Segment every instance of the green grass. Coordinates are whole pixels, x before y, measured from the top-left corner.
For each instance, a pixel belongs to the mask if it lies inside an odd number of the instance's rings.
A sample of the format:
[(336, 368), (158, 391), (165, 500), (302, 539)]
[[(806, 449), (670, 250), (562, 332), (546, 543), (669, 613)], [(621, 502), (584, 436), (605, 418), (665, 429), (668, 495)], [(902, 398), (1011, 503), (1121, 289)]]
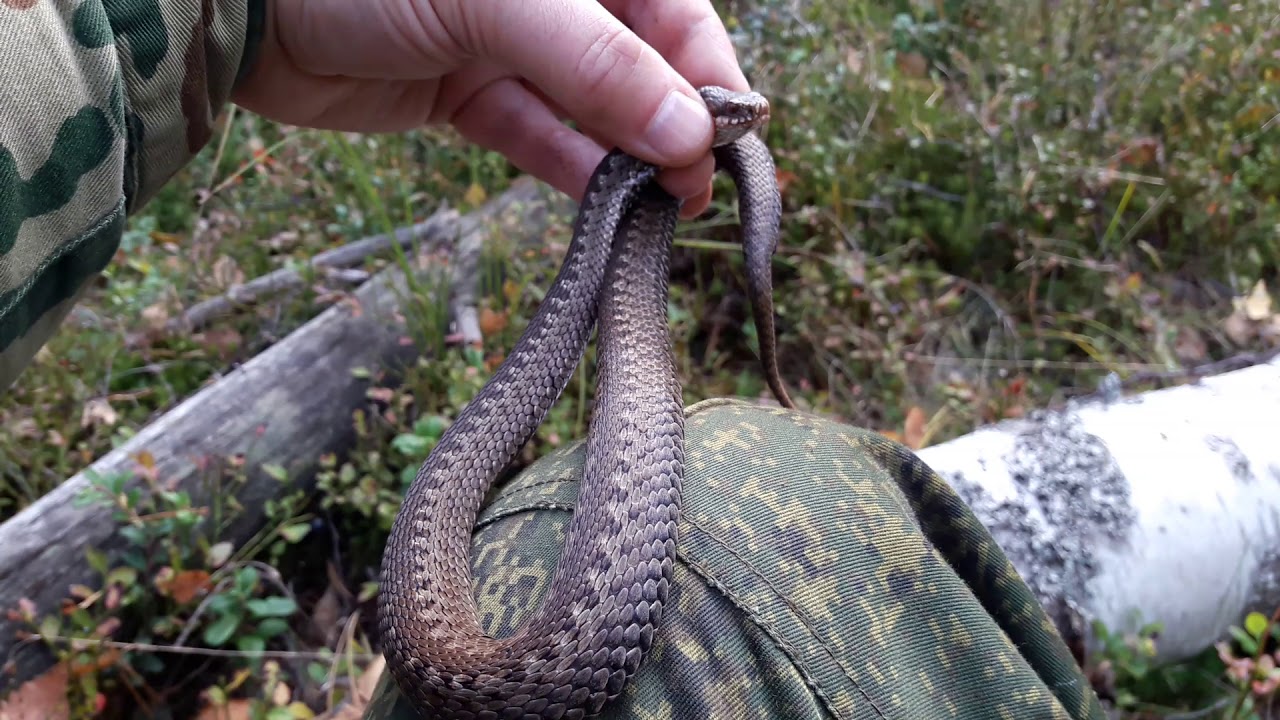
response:
[[(1167, 373), (1276, 344), (1273, 330), (1235, 315), (1232, 301), (1278, 273), (1280, 215), (1280, 12), (1272, 4), (1097, 2), (1079, 0), (890, 2), (764, 0), (756, 4), (720, 2), (749, 78), (775, 105), (768, 136), (783, 181), (786, 216), (774, 269), (783, 365), (794, 396), (825, 414), (903, 437), (907, 412), (922, 411), (933, 443), (1094, 389), (1105, 374)], [(516, 174), (502, 158), (464, 144), (444, 129), (377, 137), (299, 130), (233, 111), (206, 150), (137, 217), (110, 272), (0, 405), (0, 519), (24, 507), (212, 379), (281, 338), (334, 298), (313, 288), (185, 338), (160, 337), (149, 328), (234, 281), (255, 277), (347, 241), (422, 219), (444, 200), (465, 212), (503, 188)], [(519, 334), (554, 272), (554, 257), (498, 249), (486, 256), (486, 303), (507, 322), (475, 357), (454, 353), (418, 365), (358, 418), (359, 442), (348, 456), (328, 458), (315, 496), (294, 498), (281, 517), (329, 514), (349, 554), (339, 573), (356, 587), (374, 566), (405, 480), (449, 420)], [(684, 225), (673, 266), (671, 325), (687, 401), (718, 395), (765, 396), (737, 252), (730, 184), (723, 182), (708, 216)], [(1147, 670), (1136, 640), (1118, 639), (1107, 648), (1131, 719), (1149, 707), (1189, 711), (1233, 692), (1214, 653), (1170, 675)], [(588, 373), (574, 381), (528, 454), (583, 436), (593, 387)], [(325, 587), (315, 570), (290, 560), (290, 543), (280, 538), (238, 558), (297, 570), (300, 584)], [(442, 331), (429, 306), (412, 315), (416, 340), (438, 349)], [(191, 621), (190, 608), (152, 603), (147, 611)]]

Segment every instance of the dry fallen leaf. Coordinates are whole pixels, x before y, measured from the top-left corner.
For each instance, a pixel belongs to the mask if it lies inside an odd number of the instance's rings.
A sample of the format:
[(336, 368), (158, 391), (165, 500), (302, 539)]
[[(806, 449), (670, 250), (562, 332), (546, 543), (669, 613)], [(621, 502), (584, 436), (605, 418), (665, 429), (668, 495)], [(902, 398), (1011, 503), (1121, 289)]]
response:
[(1233, 299), (1233, 304), (1238, 311), (1242, 312), (1247, 319), (1256, 322), (1264, 321), (1272, 317), (1272, 301), (1263, 280), (1259, 280), (1247, 297)]
[(1232, 342), (1241, 345), (1248, 343), (1252, 338), (1254, 334), (1254, 328), (1252, 324), (1241, 312), (1237, 311), (1228, 316), (1223, 323), (1223, 331)]
[(108, 400), (104, 398), (95, 398), (89, 400), (82, 409), (81, 428), (88, 428), (95, 425), (102, 425), (108, 427), (114, 426), (119, 420), (118, 414), (112, 407)]
[(234, 286), (244, 284), (245, 276), (234, 259), (226, 255), (222, 255), (214, 262), (212, 267), (214, 284), (220, 289), (224, 291)]
[(61, 720), (69, 717), (69, 708), (66, 701), (68, 674), (65, 664), (60, 663), (45, 673), (25, 683), (6, 699), (0, 702), (0, 720)]
[(1181, 362), (1189, 364), (1197, 364), (1203, 362), (1208, 354), (1208, 347), (1203, 335), (1196, 329), (1184, 326), (1179, 328), (1177, 334), (1174, 345), (1174, 353)]
[(860, 74), (864, 65), (863, 58), (863, 54), (855, 48), (850, 48), (846, 51), (845, 58), (846, 67), (854, 74)]
[(478, 322), (482, 333), (486, 336), (491, 336), (496, 334), (503, 330), (507, 324), (507, 314), (494, 311), (487, 307), (483, 307), (479, 312)]
[(1233, 298), (1233, 311), (1223, 322), (1223, 332), (1235, 343), (1244, 344), (1261, 335), (1266, 336), (1280, 328), (1280, 316), (1273, 313), (1272, 300), (1266, 288), (1265, 281), (1259, 279), (1247, 296)]
[(788, 170), (779, 168), (775, 170), (776, 181), (781, 194), (785, 195), (789, 187), (795, 182), (799, 180), (799, 176), (795, 173)]
[(464, 202), (472, 206), (477, 206), (484, 202), (487, 196), (485, 189), (478, 183), (473, 183), (468, 189), (464, 196)]
[(330, 584), (315, 605), (311, 615), (311, 620), (317, 634), (326, 644), (331, 644), (341, 631), (341, 615), (344, 608), (341, 598), (342, 591)]
[(276, 252), (281, 252), (289, 250), (297, 245), (300, 238), (298, 231), (287, 230), (278, 233), (272, 237), (268, 239), (267, 244), (270, 249)]
[(278, 706), (284, 706), (289, 703), (292, 697), (292, 690), (285, 682), (277, 682), (272, 692), (272, 701)]
[(169, 319), (169, 314), (162, 301), (146, 307), (142, 310), (141, 317), (148, 329), (154, 332), (162, 331), (165, 327)]
[(208, 589), (210, 585), (210, 574), (203, 570), (185, 570), (163, 579), (158, 578), (156, 583), (159, 590), (169, 595), (177, 602), (184, 605), (191, 602), (198, 596)]
[(347, 701), (331, 712), (317, 716), (322, 720), (361, 720), (368, 704), (372, 699), (375, 690), (385, 668), (385, 659), (379, 653), (370, 663), (355, 682), (353, 696)]
[(898, 53), (896, 63), (900, 71), (908, 77), (917, 78), (924, 78), (928, 73), (928, 61), (924, 56), (916, 52)]
[(917, 406), (913, 406), (908, 412), (904, 423), (903, 444), (915, 451), (922, 447), (925, 437), (925, 430), (927, 418), (924, 411)]

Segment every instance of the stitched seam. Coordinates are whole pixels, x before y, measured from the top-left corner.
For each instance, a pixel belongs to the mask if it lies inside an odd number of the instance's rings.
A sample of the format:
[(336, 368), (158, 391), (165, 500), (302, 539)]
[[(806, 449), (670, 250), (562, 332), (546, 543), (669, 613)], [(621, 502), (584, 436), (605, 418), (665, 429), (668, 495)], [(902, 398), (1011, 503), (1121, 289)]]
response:
[(851, 717), (838, 711), (834, 701), (813, 675), (806, 662), (802, 659), (800, 650), (784, 637), (751, 606), (715, 577), (710, 568), (686, 556), (679, 556), (683, 563), (692, 572), (702, 578), (707, 585), (717, 590), (733, 605), (737, 608), (756, 626), (777, 644), (779, 648), (792, 662), (808, 688), (820, 699), (829, 712), (838, 717)]
[[(886, 717), (884, 713), (853, 676), (851, 671), (821, 639), (812, 625), (812, 621), (802, 609), (797, 606), (764, 575), (758, 571), (754, 565), (748, 561), (727, 544), (708, 531), (691, 518), (684, 519), (707, 539), (719, 546), (733, 557), (752, 575), (763, 584), (793, 612), (802, 627), (813, 637), (817, 644), (877, 714), (881, 719)], [(726, 589), (726, 594), (733, 594)]]
[(572, 504), (549, 502), (534, 503), (506, 510), (497, 511), (490, 517), (476, 523), (472, 532), (488, 526), (500, 520), (523, 513), (539, 510), (559, 510), (573, 513), (574, 508)]
[(12, 297), (9, 303), (0, 309), (0, 317), (7, 315), (25, 299), (36, 282), (50, 266), (60, 261), (69, 254), (75, 252), (104, 227), (115, 221), (125, 207), (122, 199), (117, 201), (113, 209), (91, 226), (76, 237), (70, 242), (62, 244), (54, 253), (44, 259)]

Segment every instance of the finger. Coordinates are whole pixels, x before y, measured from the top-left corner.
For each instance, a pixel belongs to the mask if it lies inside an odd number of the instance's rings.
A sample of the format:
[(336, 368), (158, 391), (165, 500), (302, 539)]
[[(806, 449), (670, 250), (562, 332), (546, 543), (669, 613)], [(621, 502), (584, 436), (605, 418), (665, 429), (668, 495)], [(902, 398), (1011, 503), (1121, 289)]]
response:
[(711, 179), (715, 169), (715, 161), (713, 156), (709, 154), (692, 166), (681, 168), (666, 169), (659, 173), (657, 181), (666, 191), (675, 197), (688, 202), (698, 197), (711, 183)]
[(603, 132), (612, 145), (663, 167), (682, 167), (698, 161), (710, 149), (711, 119), (695, 89), (650, 46), (594, 0), (526, 0), (516, 3), (493, 0), (436, 0), (444, 25), (470, 31), (475, 50), (528, 78), (579, 123)]
[(514, 78), (502, 77), (477, 88), (461, 103), (451, 121), (467, 140), (502, 154), (515, 166), (580, 201), (592, 172), (607, 151), (586, 136), (564, 125), (546, 104)]
[[(657, 180), (664, 189), (675, 197), (690, 202), (703, 193), (710, 184), (708, 179), (714, 171), (715, 167), (714, 157), (708, 153), (691, 165), (683, 168), (666, 169), (659, 173)], [(534, 86), (525, 83), (523, 87), (542, 102), (561, 121), (569, 119), (568, 113), (544, 93)], [(606, 133), (595, 128), (579, 125), (576, 129), (601, 148), (608, 149), (612, 147)]]
[(680, 219), (689, 220), (696, 217), (706, 210), (709, 206), (713, 191), (712, 186), (709, 182), (703, 190), (703, 191), (690, 198), (685, 200), (680, 212)]
[(740, 67), (733, 47), (723, 22), (709, 0), (605, 0), (605, 6), (631, 28), (694, 86), (715, 85), (746, 92), (750, 87)]

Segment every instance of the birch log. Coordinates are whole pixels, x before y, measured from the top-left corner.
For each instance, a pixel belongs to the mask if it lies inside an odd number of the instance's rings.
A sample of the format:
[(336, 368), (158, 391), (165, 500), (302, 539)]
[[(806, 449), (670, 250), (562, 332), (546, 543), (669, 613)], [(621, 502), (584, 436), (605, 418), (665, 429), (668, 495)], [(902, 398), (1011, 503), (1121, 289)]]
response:
[(1090, 623), (1100, 619), (1110, 630), (1132, 632), (1152, 621), (1164, 625), (1156, 646), (1161, 660), (1177, 660), (1204, 650), (1253, 609), (1269, 613), (1280, 605), (1280, 357), (1258, 365), (1204, 379), (1198, 383), (1144, 393), (1130, 398), (1094, 402), (1002, 423), (920, 451), (919, 455), (952, 484), (991, 531), (1070, 641), (1075, 634), (1088, 647)]

